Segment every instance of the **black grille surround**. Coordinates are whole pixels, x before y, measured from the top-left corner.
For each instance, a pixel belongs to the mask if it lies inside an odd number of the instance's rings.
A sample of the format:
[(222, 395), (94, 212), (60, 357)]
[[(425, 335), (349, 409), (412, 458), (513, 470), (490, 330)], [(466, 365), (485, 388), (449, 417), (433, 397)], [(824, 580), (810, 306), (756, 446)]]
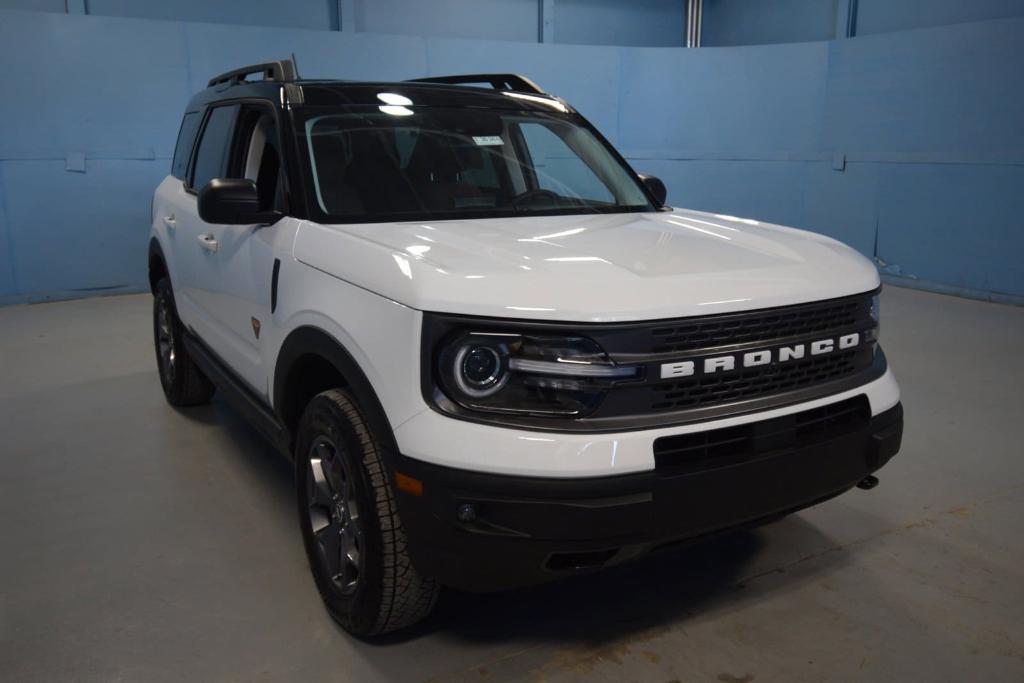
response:
[[(557, 323), (481, 318), (429, 313), (424, 314), (422, 377), (424, 398), (438, 411), (455, 418), (538, 431), (599, 433), (675, 426), (786, 406), (846, 391), (881, 377), (887, 367), (884, 355), (874, 340), (877, 325), (870, 310), (876, 290), (857, 295), (799, 305), (689, 318), (610, 324)], [(471, 411), (457, 404), (436, 387), (436, 352), (450, 335), (466, 330), (584, 336), (596, 341), (616, 364), (640, 367), (640, 377), (615, 384), (592, 413), (575, 419)], [(704, 359), (734, 356), (736, 369), (705, 374), (701, 371)], [(661, 378), (662, 365), (693, 361), (693, 375)], [(771, 351), (771, 362), (751, 367), (740, 367), (744, 353)], [(804, 357), (778, 361), (781, 347), (791, 348), (804, 345)], [(810, 354), (811, 342), (833, 340), (833, 351)], [(839, 349), (839, 338), (857, 334), (858, 344)]]
[(806, 337), (831, 330), (853, 328), (868, 320), (869, 312), (864, 309), (865, 304), (870, 308), (870, 296), (866, 298), (853, 297), (800, 306), (772, 309), (745, 314), (718, 316), (682, 320), (676, 324), (656, 327), (651, 330), (654, 354), (680, 353), (723, 345), (734, 345), (769, 340)]

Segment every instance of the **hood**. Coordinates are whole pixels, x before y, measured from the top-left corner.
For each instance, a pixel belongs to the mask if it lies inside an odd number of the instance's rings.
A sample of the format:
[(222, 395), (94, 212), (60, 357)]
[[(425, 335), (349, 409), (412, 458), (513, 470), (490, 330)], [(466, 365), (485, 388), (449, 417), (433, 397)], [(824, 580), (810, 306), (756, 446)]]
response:
[(833, 298), (873, 290), (880, 282), (874, 264), (851, 248), (822, 235), (745, 219), (676, 209), (670, 212), (333, 225), (301, 222), (293, 247), (296, 260), (418, 310), (497, 317), (586, 322), (611, 322), (680, 317), (747, 310)]

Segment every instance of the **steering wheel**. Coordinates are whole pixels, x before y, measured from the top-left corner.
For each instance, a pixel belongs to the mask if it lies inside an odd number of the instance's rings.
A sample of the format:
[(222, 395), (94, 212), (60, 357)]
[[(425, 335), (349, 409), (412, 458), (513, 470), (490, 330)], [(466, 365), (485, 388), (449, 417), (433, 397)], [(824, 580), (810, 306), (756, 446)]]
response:
[(542, 198), (548, 199), (552, 203), (557, 203), (563, 198), (558, 194), (550, 190), (539, 188), (538, 189), (528, 190), (515, 196), (511, 201), (512, 207), (518, 207), (529, 201)]

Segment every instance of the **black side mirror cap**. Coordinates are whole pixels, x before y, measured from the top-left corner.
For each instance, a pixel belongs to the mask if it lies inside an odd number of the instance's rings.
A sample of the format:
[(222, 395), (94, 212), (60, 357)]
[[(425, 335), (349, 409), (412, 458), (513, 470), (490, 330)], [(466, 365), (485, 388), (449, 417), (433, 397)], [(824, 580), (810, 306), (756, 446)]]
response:
[(640, 174), (639, 177), (649, 192), (654, 198), (659, 206), (664, 206), (667, 198), (667, 189), (664, 183), (657, 176)]
[(282, 216), (278, 211), (261, 211), (256, 183), (250, 179), (217, 178), (210, 181), (198, 191), (197, 208), (200, 218), (205, 222), (215, 224), (246, 225), (272, 223)]

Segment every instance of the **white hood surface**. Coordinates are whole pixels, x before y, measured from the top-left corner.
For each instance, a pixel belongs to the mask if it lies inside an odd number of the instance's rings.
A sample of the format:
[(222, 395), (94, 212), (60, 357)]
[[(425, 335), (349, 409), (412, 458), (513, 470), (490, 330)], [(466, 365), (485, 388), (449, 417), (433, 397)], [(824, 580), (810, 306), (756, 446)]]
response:
[(853, 249), (822, 235), (744, 219), (692, 211), (676, 210), (669, 212), (332, 225), (301, 222), (294, 244), (295, 259), (326, 273), (418, 310), (496, 317), (581, 322), (607, 322), (660, 319), (747, 310), (828, 299), (870, 291), (880, 284), (875, 265)]

